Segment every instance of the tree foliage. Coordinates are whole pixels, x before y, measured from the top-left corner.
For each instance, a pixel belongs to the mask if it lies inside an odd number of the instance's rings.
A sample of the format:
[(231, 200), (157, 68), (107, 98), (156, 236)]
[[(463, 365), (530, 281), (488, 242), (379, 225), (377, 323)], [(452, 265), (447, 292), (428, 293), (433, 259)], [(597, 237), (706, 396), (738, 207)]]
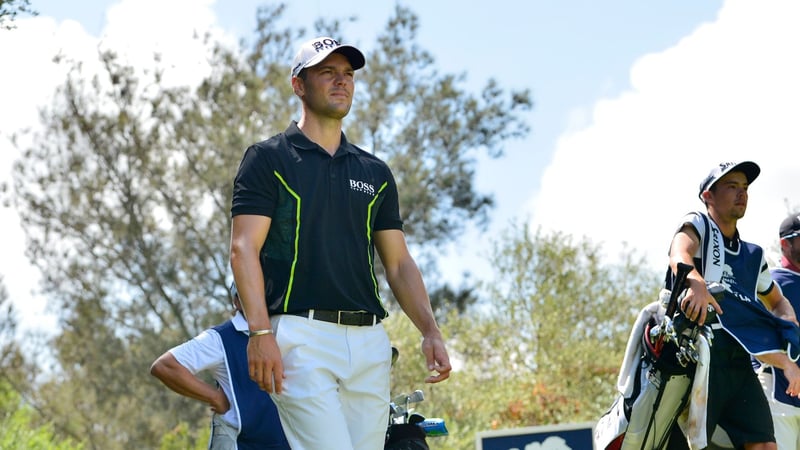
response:
[(436, 449), (465, 449), (474, 446), (475, 433), (488, 430), (566, 423), (592, 422), (600, 417), (613, 400), (618, 370), (635, 315), (642, 306), (657, 298), (658, 279), (628, 252), (618, 263), (607, 263), (600, 248), (585, 239), (580, 240), (558, 233), (531, 232), (527, 226), (511, 226), (497, 242), (491, 258), (495, 276), (479, 290), (485, 302), (474, 305), (467, 314), (450, 314), (444, 329), (455, 369), (448, 381), (437, 385), (419, 386), (425, 375), (417, 334), (405, 317), (391, 317), (387, 322), (394, 344), (400, 348), (401, 357), (393, 371), (393, 387), (396, 393), (422, 388), (428, 397), (417, 409), (426, 417), (444, 417), (451, 435), (446, 438), (436, 438)]
[(459, 86), (464, 80), (464, 74), (438, 74), (432, 56), (414, 44), (418, 23), (417, 17), (403, 7), (397, 7), (395, 16), (391, 19), (386, 33), (378, 38), (378, 49), (368, 56), (369, 66), (364, 75), (364, 88), (358, 91), (359, 99), (355, 109), (356, 122), (365, 136), (366, 145), (390, 163), (396, 172), (406, 224), (406, 231), (412, 244), (424, 244), (424, 249), (431, 251), (461, 235), (468, 224), (485, 225), (488, 211), (494, 205), (491, 196), (477, 192), (474, 185), (477, 151), (484, 150), (492, 157), (502, 156), (504, 144), (510, 139), (522, 137), (529, 131), (526, 122), (520, 120), (519, 112), (528, 110), (532, 104), (526, 91), (507, 94), (491, 79), (478, 97), (466, 94)]
[(8, 293), (2, 275), (0, 275), (0, 367), (4, 368), (3, 374), (10, 367), (14, 365), (21, 355), (16, 340), (16, 336), (18, 324), (16, 315), (16, 311), (12, 303), (9, 302)]
[[(72, 70), (50, 106), (42, 113), (43, 131), (35, 135), (14, 168), (15, 199), (28, 237), (28, 255), (43, 273), (43, 290), (59, 318), (62, 330), (51, 343), (56, 362), (52, 376), (37, 388), (36, 409), (66, 437), (84, 439), (88, 448), (158, 447), (164, 435), (186, 423), (197, 429), (207, 427), (206, 408), (170, 392), (146, 374), (148, 365), (164, 350), (223, 320), (222, 313), (229, 301), (226, 288), (232, 181), (245, 146), (283, 130), (299, 109), (290, 87), (287, 67), (295, 44), (305, 37), (305, 31), (279, 28), (283, 5), (259, 9), (255, 39), (233, 50), (208, 41), (210, 73), (199, 86), (170, 86), (163, 80), (168, 67), (155, 54), (153, 66), (144, 70), (128, 66), (112, 51), (101, 51), (102, 71), (90, 75), (82, 64), (65, 60)], [(398, 6), (358, 82), (355, 108), (345, 130), (352, 142), (361, 142), (392, 165), (403, 194), (401, 201), (410, 241), (429, 254), (440, 244), (455, 239), (468, 222), (483, 223), (492, 199), (474, 190), (474, 157), (479, 150), (499, 157), (503, 142), (528, 132), (520, 114), (531, 107), (527, 92), (505, 93), (491, 80), (479, 97), (462, 90), (462, 76), (437, 74), (433, 59), (416, 45), (417, 18), (408, 10)], [(339, 22), (319, 23), (317, 29), (338, 36)], [(179, 431), (173, 439), (185, 439)]]
[(211, 432), (210, 426), (199, 427), (182, 422), (167, 432), (162, 438), (158, 450), (207, 450)]
[(4, 389), (13, 391), (16, 396), (22, 397), (26, 396), (31, 392), (34, 376), (36, 372), (34, 364), (26, 355), (26, 350), (30, 351), (35, 345), (24, 348), (18, 340), (19, 336), (17, 313), (8, 295), (2, 276), (0, 276), (0, 385)]
[(83, 446), (75, 440), (62, 438), (54, 430), (51, 424), (41, 424), (40, 419), (33, 408), (23, 402), (17, 392), (7, 384), (4, 380), (0, 380), (0, 448), (7, 450), (83, 450)]
[(62, 438), (52, 424), (42, 418), (27, 400), (30, 395), (33, 382), (33, 375), (37, 372), (25, 356), (25, 352), (17, 340), (18, 326), (16, 312), (10, 300), (1, 275), (0, 278), (0, 448), (11, 450), (64, 450), (71, 449), (78, 450), (82, 448), (76, 440)]

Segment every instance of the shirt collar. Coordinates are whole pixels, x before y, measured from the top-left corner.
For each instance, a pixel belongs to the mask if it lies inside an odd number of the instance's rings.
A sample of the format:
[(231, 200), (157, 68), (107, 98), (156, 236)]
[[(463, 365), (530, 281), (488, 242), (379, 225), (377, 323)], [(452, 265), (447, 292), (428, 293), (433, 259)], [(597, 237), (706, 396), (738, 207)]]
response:
[(738, 229), (736, 229), (733, 237), (729, 239), (723, 235), (723, 241), (726, 249), (734, 253), (738, 252), (740, 242)]
[(245, 332), (249, 329), (247, 321), (241, 311), (237, 311), (235, 316), (232, 318), (232, 322), (236, 330), (240, 332)]
[[(295, 147), (304, 150), (317, 150), (324, 151), (318, 144), (312, 141), (300, 130), (296, 121), (292, 121), (291, 123), (284, 133), (291, 144)], [(344, 133), (342, 131), (340, 144), (335, 155), (339, 155), (341, 152), (352, 153), (356, 153), (356, 149), (348, 142)]]

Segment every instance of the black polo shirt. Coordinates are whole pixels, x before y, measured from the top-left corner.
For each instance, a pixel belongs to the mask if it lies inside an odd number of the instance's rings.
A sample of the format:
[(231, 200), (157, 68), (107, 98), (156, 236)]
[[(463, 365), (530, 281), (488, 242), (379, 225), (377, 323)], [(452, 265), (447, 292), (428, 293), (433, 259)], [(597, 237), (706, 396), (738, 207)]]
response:
[(389, 167), (375, 156), (349, 143), (343, 133), (339, 148), (333, 156), (306, 137), (293, 121), (286, 131), (251, 146), (246, 150), (234, 181), (232, 215), (263, 215), (271, 218), (271, 225), (260, 256), (265, 285), (267, 306), (270, 315), (313, 309), (368, 311), (380, 317), (386, 317), (374, 271), (374, 244), (371, 237), (376, 230), (402, 229), (396, 184)]

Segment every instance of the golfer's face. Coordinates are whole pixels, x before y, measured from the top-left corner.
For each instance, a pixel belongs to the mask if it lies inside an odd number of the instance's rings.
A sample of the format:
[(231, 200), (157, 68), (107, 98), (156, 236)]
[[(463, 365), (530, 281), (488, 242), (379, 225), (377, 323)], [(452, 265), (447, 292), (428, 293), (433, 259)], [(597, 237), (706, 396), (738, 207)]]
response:
[(340, 119), (346, 116), (350, 109), (354, 90), (354, 71), (349, 61), (343, 54), (333, 53), (320, 63), (307, 69), (306, 79), (302, 84), (303, 95), (301, 96), (308, 110), (320, 116)]
[(741, 172), (731, 172), (723, 177), (715, 183), (715, 188), (711, 192), (711, 198), (709, 201), (709, 205), (713, 206), (716, 212), (722, 216), (737, 219), (742, 218), (746, 211), (748, 199), (748, 189), (749, 185), (745, 174)]

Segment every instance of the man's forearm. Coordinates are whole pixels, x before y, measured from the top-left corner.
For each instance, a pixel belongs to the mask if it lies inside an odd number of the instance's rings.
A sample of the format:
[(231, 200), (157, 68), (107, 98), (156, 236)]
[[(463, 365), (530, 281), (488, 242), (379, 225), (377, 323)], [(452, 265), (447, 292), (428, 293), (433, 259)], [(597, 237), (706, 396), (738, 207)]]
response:
[(755, 357), (763, 363), (780, 369), (785, 370), (791, 365), (795, 365), (795, 363), (791, 361), (785, 353), (779, 352), (775, 352), (771, 353), (761, 354)]
[(151, 368), (151, 374), (160, 380), (168, 388), (181, 395), (208, 403), (213, 401), (216, 389), (198, 378), (182, 365), (170, 354), (166, 354), (158, 359)]
[(251, 330), (259, 330), (271, 328), (265, 300), (263, 277), (260, 261), (256, 255), (244, 254), (231, 250), (231, 266), (245, 317)]
[(423, 336), (440, 337), (441, 333), (435, 320), (428, 295), (420, 272), (415, 263), (408, 263), (401, 266), (396, 273), (387, 276), (392, 291), (404, 312)]
[(793, 308), (790, 302), (784, 298), (784, 299), (776, 304), (772, 312), (776, 316), (789, 321), (797, 323), (796, 313)]

